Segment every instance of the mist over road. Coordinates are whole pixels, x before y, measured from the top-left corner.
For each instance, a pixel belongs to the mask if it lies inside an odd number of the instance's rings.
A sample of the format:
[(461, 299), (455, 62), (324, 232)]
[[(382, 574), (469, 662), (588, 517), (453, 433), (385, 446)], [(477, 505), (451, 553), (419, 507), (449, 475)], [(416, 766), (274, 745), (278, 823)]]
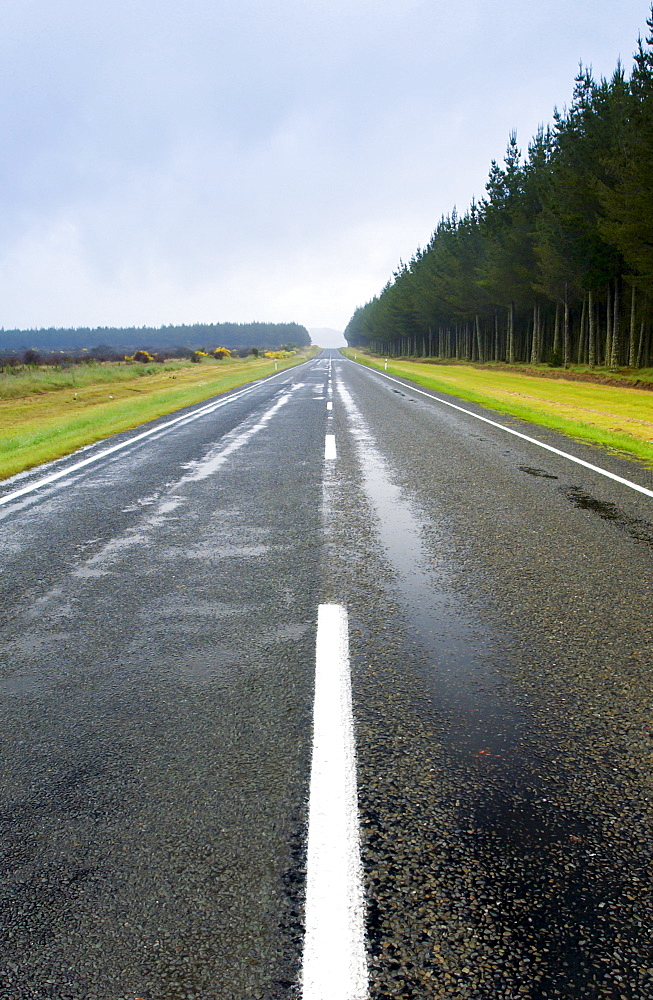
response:
[[(647, 706), (651, 687), (652, 499), (326, 351), (316, 360), (219, 399), (225, 404), (154, 434), (13, 500), (9, 494), (42, 481), (49, 468), (4, 484), (0, 493), (2, 766), (0, 770), (3, 939), (0, 949), (0, 1000), (254, 1000), (297, 997), (301, 977), (318, 606), (328, 604), (347, 610), (365, 915), (368, 996), (525, 999), (653, 997), (650, 975), (650, 778)], [(637, 465), (505, 418), (509, 425), (650, 489), (651, 474)], [(337, 1000), (326, 985), (309, 1000)]]

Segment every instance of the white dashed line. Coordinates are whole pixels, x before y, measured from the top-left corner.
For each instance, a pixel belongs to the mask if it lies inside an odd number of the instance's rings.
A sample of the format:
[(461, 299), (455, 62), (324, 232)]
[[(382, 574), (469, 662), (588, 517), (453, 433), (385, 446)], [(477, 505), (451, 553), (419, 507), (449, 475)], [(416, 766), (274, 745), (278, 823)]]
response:
[(337, 456), (335, 439), (335, 435), (331, 434), (327, 434), (325, 437), (325, 447), (324, 456), (325, 460), (335, 460)]
[(328, 411), (332, 410), (333, 409), (333, 405), (332, 401), (328, 401), (326, 405)]
[(367, 970), (365, 950), (364, 913), (356, 783), (356, 770), (349, 660), (347, 611), (341, 604), (322, 604), (318, 608), (313, 749), (309, 807), (305, 933), (302, 975), (302, 1000), (364, 1000), (367, 996)]

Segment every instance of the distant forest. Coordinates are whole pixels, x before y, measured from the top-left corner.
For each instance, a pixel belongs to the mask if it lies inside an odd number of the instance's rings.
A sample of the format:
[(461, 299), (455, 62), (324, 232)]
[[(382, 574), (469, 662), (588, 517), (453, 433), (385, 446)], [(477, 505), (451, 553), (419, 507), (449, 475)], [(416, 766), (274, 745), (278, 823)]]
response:
[(553, 113), (553, 125), (539, 129), (523, 158), (513, 132), (502, 165), (493, 160), (486, 187), (487, 196), (460, 216), (455, 211), (441, 219), (426, 249), (419, 249), (409, 263), (402, 263), (381, 293), (355, 312), (344, 334), (350, 345), (366, 346), (378, 353), (489, 361), (643, 367), (653, 364), (653, 5), (646, 42), (639, 39), (630, 78), (619, 64), (611, 79), (594, 80), (591, 70), (580, 66), (570, 107)]
[(112, 348), (156, 350), (168, 347), (213, 349), (220, 346), (231, 348), (272, 348), (284, 345), (308, 346), (312, 342), (306, 327), (297, 324), (253, 323), (247, 324), (220, 323), (173, 326), (117, 328), (113, 327), (23, 330), (0, 330), (0, 352), (36, 349), (42, 351), (75, 351), (103, 346)]

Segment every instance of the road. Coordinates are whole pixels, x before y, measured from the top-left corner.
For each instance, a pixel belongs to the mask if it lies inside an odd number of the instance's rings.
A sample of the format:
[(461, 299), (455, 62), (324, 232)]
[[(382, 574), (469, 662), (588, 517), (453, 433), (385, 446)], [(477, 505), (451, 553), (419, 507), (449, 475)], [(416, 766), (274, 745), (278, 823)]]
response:
[[(469, 403), (457, 409), (327, 351), (315, 361), (150, 426), (148, 437), (130, 433), (7, 483), (0, 489), (2, 765), (0, 769), (3, 941), (0, 951), (1, 1000), (279, 1000), (299, 995), (303, 950), (318, 609), (336, 606), (347, 620), (365, 922), (365, 992), (371, 997), (531, 1000), (653, 997), (650, 961), (651, 892), (650, 733), (653, 498), (476, 418), (494, 416)], [(502, 416), (496, 421), (651, 490), (652, 474), (639, 465)], [(328, 982), (306, 1000), (340, 1000)]]

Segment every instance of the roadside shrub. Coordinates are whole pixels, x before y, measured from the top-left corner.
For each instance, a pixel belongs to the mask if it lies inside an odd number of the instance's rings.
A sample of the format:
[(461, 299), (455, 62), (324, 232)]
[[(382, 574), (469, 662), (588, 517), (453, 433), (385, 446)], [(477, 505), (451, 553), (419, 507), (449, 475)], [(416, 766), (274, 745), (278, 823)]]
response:
[(124, 355), (124, 360), (128, 362), (151, 363), (155, 361), (155, 358), (147, 351), (139, 349), (131, 356)]

